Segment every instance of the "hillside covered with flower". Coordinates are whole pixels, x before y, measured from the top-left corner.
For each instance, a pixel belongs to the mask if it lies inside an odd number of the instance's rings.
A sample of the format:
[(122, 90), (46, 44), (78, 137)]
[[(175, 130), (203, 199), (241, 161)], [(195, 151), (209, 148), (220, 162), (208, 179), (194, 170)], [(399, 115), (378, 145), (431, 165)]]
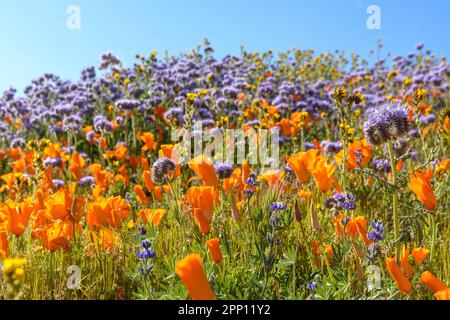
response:
[[(127, 67), (111, 52), (103, 55), (99, 66), (83, 69), (79, 81), (67, 81), (49, 73), (31, 82), (22, 93), (6, 89), (0, 99), (0, 299), (450, 299), (450, 115), (449, 64), (422, 45), (406, 56), (389, 57), (371, 64), (355, 54), (349, 56), (342, 52), (324, 53), (294, 49), (282, 53), (241, 51), (241, 55), (218, 57), (207, 40), (202, 46), (179, 56), (161, 56), (154, 52), (147, 57), (136, 56), (136, 64)], [(216, 154), (182, 159), (173, 136), (174, 130), (186, 129), (184, 139), (194, 139), (197, 127), (204, 133), (221, 133), (229, 129), (260, 132), (246, 143), (248, 148), (259, 148), (261, 132), (277, 130), (278, 164), (267, 169), (261, 161), (225, 161)]]

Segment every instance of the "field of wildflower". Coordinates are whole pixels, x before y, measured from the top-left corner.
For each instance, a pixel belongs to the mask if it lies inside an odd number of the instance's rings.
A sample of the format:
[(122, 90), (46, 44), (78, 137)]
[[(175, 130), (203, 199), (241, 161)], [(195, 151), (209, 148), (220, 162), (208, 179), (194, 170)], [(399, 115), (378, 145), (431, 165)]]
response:
[[(410, 54), (369, 63), (355, 54), (349, 56), (341, 51), (326, 53), (293, 49), (282, 53), (241, 51), (239, 56), (214, 57), (212, 46), (208, 42), (180, 56), (136, 56), (136, 63), (128, 68), (112, 53), (102, 55), (100, 67), (82, 70), (79, 82), (66, 81), (51, 73), (34, 80), (22, 94), (8, 88), (0, 99), (0, 299), (428, 299), (450, 299), (450, 115), (449, 64), (421, 44)], [(278, 148), (268, 159), (225, 157), (218, 152), (207, 155), (202, 152), (187, 158), (173, 134), (182, 130), (184, 141), (194, 139), (197, 133), (222, 133), (230, 129), (257, 133), (244, 139), (244, 150), (260, 149), (263, 134), (274, 131), (270, 143)], [(234, 145), (225, 139), (227, 155)], [(201, 152), (208, 142), (200, 141)]]

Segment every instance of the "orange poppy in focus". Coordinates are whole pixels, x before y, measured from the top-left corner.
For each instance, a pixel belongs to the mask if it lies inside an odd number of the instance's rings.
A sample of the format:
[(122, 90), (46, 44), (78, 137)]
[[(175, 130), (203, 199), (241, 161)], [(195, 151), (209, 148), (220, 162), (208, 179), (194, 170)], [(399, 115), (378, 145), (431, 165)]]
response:
[(317, 161), (318, 151), (314, 149), (312, 149), (305, 152), (300, 152), (295, 154), (291, 156), (286, 159), (289, 165), (294, 172), (298, 180), (303, 183), (307, 183), (309, 181), (310, 173), (310, 169), (314, 166)]
[(58, 220), (45, 226), (45, 228), (36, 231), (35, 235), (43, 240), (43, 245), (47, 250), (54, 251), (58, 249), (68, 250), (69, 246), (69, 242), (73, 237), (74, 231), (73, 227), (73, 223), (69, 222), (65, 222)]
[(433, 293), (436, 293), (443, 290), (447, 290), (450, 288), (447, 286), (434, 276), (431, 272), (427, 271), (424, 271), (420, 277), (420, 278), (423, 284), (429, 288)]
[(315, 169), (312, 170), (311, 173), (315, 181), (317, 187), (320, 191), (324, 193), (328, 192), (333, 184), (334, 180), (333, 178), (333, 174), (335, 170), (335, 166), (332, 164), (327, 163), (327, 159), (321, 159), (316, 165)]
[[(60, 189), (60, 190), (46, 198), (45, 197), (44, 203), (45, 209), (43, 213), (44, 217), (51, 220), (63, 220), (68, 219), (78, 222), (81, 220), (82, 212), (82, 205), (85, 199), (81, 198), (77, 198), (75, 204), (73, 203), (73, 199), (70, 195), (68, 190), (64, 189)], [(75, 208), (74, 212), (71, 211)]]
[(197, 208), (201, 209), (204, 215), (211, 221), (212, 217), (214, 207), (214, 203), (218, 203), (218, 194), (213, 187), (197, 186), (193, 186), (193, 187), (188, 188), (186, 198), (193, 208)]
[(220, 243), (218, 238), (215, 238), (208, 240), (206, 243), (210, 253), (212, 261), (217, 264), (218, 263), (223, 259), (223, 258), (220, 247)]
[(403, 274), (398, 265), (395, 258), (388, 258), (390, 257), (386, 258), (386, 265), (389, 273), (396, 283), (400, 291), (404, 293), (408, 293), (412, 291), (412, 287), (411, 284), (405, 275)]
[(196, 174), (203, 182), (205, 186), (211, 186), (217, 188), (219, 187), (219, 181), (217, 175), (215, 171), (214, 166), (210, 159), (202, 155), (200, 155), (189, 161), (188, 165)]
[(417, 171), (409, 175), (409, 187), (417, 197), (419, 201), (421, 201), (427, 210), (432, 211), (436, 210), (437, 204), (437, 200), (433, 191), (430, 181), (433, 177), (433, 173), (430, 168), (425, 171)]
[(442, 290), (435, 293), (434, 295), (437, 300), (450, 300), (450, 289), (444, 289), (446, 290)]
[(176, 263), (175, 269), (176, 275), (180, 278), (184, 285), (187, 289), (190, 295), (193, 300), (215, 300), (216, 298), (209, 283), (204, 270), (203, 267), (201, 258), (199, 254), (191, 254)]
[(72, 155), (70, 161), (69, 169), (77, 180), (78, 182), (82, 177), (82, 170), (86, 165), (85, 159), (79, 155), (79, 154), (76, 150)]

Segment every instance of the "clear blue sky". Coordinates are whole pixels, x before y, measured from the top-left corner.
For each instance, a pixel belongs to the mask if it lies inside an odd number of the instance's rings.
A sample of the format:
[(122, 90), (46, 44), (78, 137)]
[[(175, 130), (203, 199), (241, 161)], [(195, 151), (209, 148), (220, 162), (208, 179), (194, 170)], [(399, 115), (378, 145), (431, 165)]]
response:
[[(260, 51), (271, 49), (277, 51), (295, 47), (305, 49), (313, 48), (317, 51), (330, 51), (341, 48), (349, 52), (355, 51), (366, 57), (375, 46), (378, 37), (383, 37), (385, 48), (395, 54), (405, 54), (413, 50), (416, 43), (421, 42), (440, 56), (450, 57), (450, 0), (278, 0), (274, 1), (254, 0), (81, 0), (0, 0), (0, 92), (11, 85), (22, 90), (28, 82), (46, 72), (53, 72), (65, 78), (75, 80), (84, 66), (98, 65), (100, 54), (109, 51), (115, 52), (128, 66), (132, 63), (136, 53), (147, 55), (155, 49), (162, 55), (166, 49), (171, 55), (188, 50), (202, 41), (206, 36), (212, 43), (219, 58), (226, 53), (237, 54), (242, 43), (247, 49)], [(381, 8), (381, 30), (369, 30), (366, 26), (367, 15), (366, 10), (373, 3)], [(81, 11), (81, 30), (69, 30), (66, 26), (68, 5), (78, 5)]]

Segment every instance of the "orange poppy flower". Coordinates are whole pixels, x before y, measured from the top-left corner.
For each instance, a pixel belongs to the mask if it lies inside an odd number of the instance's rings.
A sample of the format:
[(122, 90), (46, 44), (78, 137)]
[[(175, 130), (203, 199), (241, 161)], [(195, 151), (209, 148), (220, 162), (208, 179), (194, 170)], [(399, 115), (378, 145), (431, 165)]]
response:
[(134, 186), (134, 190), (136, 194), (138, 199), (142, 204), (149, 205), (150, 201), (150, 199), (145, 193), (141, 185), (138, 184)]
[[(311, 250), (312, 254), (317, 258), (315, 258), (317, 266), (322, 266), (326, 263), (324, 259), (318, 259), (323, 255), (320, 246), (321, 246), (320, 242), (316, 240), (312, 240), (311, 243)], [(333, 255), (333, 250), (331, 245), (326, 245), (325, 244), (324, 249), (328, 263), (330, 264), (332, 263)]]
[(24, 159), (21, 159), (17, 160), (12, 163), (11, 164), (12, 169), (13, 167), (13, 172), (20, 173), (24, 173), (25, 171), (25, 161)]
[(145, 142), (144, 143), (144, 147), (143, 145), (142, 150), (144, 152), (151, 150), (153, 151), (156, 150), (157, 144), (155, 141), (155, 139), (153, 133), (149, 132), (144, 132), (140, 137), (141, 141)]
[(86, 165), (85, 159), (79, 155), (77, 151), (75, 151), (72, 155), (70, 161), (69, 169), (72, 173), (75, 178), (79, 181), (82, 177), (82, 173), (81, 171)]
[(163, 193), (167, 193), (170, 191), (170, 187), (167, 185), (159, 186), (155, 186), (151, 176), (151, 170), (144, 170), (142, 176), (145, 185), (148, 191), (152, 193), (158, 202), (162, 202), (163, 198)]
[(218, 194), (213, 187), (197, 186), (193, 186), (188, 189), (186, 197), (188, 202), (190, 203), (193, 208), (200, 208), (205, 216), (206, 216), (208, 220), (212, 220), (212, 216), (214, 207), (214, 203), (218, 203)]
[(113, 154), (116, 159), (119, 160), (123, 161), (126, 160), (128, 152), (128, 149), (126, 145), (122, 143), (120, 143), (115, 146)]
[(58, 220), (49, 224), (43, 229), (36, 232), (36, 235), (42, 239), (43, 245), (47, 250), (54, 251), (58, 249), (68, 250), (69, 246), (69, 242), (72, 238), (74, 233), (73, 224), (70, 222), (65, 222)]
[(87, 207), (86, 208), (86, 222), (91, 230), (93, 230), (107, 223), (107, 219), (106, 210), (108, 203), (106, 199), (104, 198), (99, 198), (94, 202), (88, 203)]
[(15, 172), (10, 172), (10, 173), (2, 175), (0, 178), (6, 183), (0, 187), (0, 192), (2, 192), (6, 189), (9, 190), (9, 197), (10, 199), (14, 199), (15, 198), (14, 185), (16, 181), (16, 175), (13, 173)]
[(240, 181), (235, 177), (233, 175), (229, 178), (227, 178), (223, 179), (222, 184), (222, 189), (225, 194), (228, 194), (237, 187)]
[(148, 191), (151, 192), (154, 190), (155, 186), (154, 181), (153, 183), (152, 177), (151, 170), (144, 170), (142, 176), (144, 183)]
[(211, 220), (207, 218), (200, 208), (194, 208), (193, 211), (194, 216), (196, 220), (201, 233), (206, 234), (210, 233), (211, 229), (211, 225), (212, 219)]
[(116, 183), (121, 182), (125, 185), (127, 185), (130, 183), (130, 179), (128, 175), (127, 168), (127, 167), (125, 164), (118, 168), (118, 174), (115, 175), (113, 179), (113, 182)]
[(344, 237), (344, 234), (350, 237), (351, 239), (356, 240), (358, 234), (366, 245), (371, 244), (371, 240), (367, 238), (367, 219), (362, 216), (358, 216), (353, 218), (349, 220), (345, 226), (345, 230), (344, 231), (343, 220), (346, 216), (339, 214), (333, 219), (333, 223), (335, 226), (336, 231), (340, 240), (343, 241)]
[[(356, 140), (349, 144), (348, 148), (347, 155), (346, 169), (349, 170), (354, 169), (360, 167), (360, 168), (364, 167), (369, 164), (373, 156), (372, 147), (363, 139), (361, 140)], [(340, 152), (335, 155), (335, 159), (337, 164), (341, 164), (343, 160), (344, 153), (342, 149)]]
[(440, 291), (449, 289), (449, 287), (447, 286), (435, 277), (431, 272), (427, 271), (424, 271), (420, 277), (420, 278), (423, 284), (429, 288), (433, 293), (436, 293)]
[(412, 277), (414, 273), (414, 269), (411, 265), (409, 261), (409, 249), (407, 246), (403, 246), (403, 249), (400, 256), (400, 266), (403, 273), (409, 278), (411, 278)]
[(108, 205), (106, 208), (106, 216), (108, 220), (108, 224), (118, 229), (120, 229), (123, 220), (129, 217), (129, 213), (130, 207), (122, 197), (118, 196), (117, 197), (109, 198), (108, 201)]
[(263, 173), (258, 176), (258, 181), (266, 181), (270, 188), (272, 188), (277, 185), (280, 180), (283, 176), (284, 175), (284, 171), (282, 170), (271, 170)]
[(335, 170), (335, 166), (332, 164), (327, 163), (327, 159), (322, 159), (320, 160), (319, 160), (315, 167), (316, 168), (311, 171), (311, 173), (315, 181), (317, 187), (320, 191), (324, 193), (328, 192), (333, 184), (333, 174)]
[(428, 255), (430, 251), (428, 249), (419, 247), (412, 250), (411, 255), (413, 256), (415, 263), (415, 265), (418, 265), (423, 262)]
[(295, 134), (295, 131), (292, 125), (290, 120), (286, 118), (282, 118), (276, 125), (277, 126), (280, 128), (281, 134), (283, 136), (290, 136)]
[(217, 175), (215, 171), (214, 166), (210, 159), (202, 155), (200, 155), (191, 160), (188, 164), (189, 168), (195, 172), (198, 177), (202, 180), (205, 186), (211, 186), (217, 188), (219, 187), (219, 181)]
[(88, 236), (91, 241), (93, 245), (89, 247), (97, 249), (96, 248), (100, 247), (103, 248), (107, 250), (113, 250), (115, 246), (116, 247), (119, 242), (120, 238), (118, 234), (113, 230), (109, 229), (111, 228), (100, 227), (97, 232), (94, 232), (90, 231)]
[(70, 195), (68, 190), (64, 189), (60, 189), (60, 190), (48, 197), (44, 200), (45, 209), (43, 213), (45, 218), (52, 220), (67, 220), (78, 222), (81, 220), (82, 212), (82, 203), (84, 202), (84, 198), (77, 198), (75, 205), (75, 212), (72, 213), (73, 205), (73, 199)]
[(86, 212), (86, 220), (89, 227), (92, 230), (96, 228), (104, 225), (107, 223), (112, 226), (118, 229), (120, 228), (123, 220), (129, 217), (130, 206), (119, 196), (111, 198), (106, 199), (104, 198), (100, 198), (96, 201), (88, 204)]
[(242, 182), (248, 181), (247, 180), (251, 172), (251, 169), (249, 165), (248, 161), (245, 160), (242, 164)]
[(7, 199), (4, 203), (0, 205), (0, 214), (4, 214), (8, 223), (8, 228), (10, 232), (17, 236), (21, 236), (28, 224), (30, 217), (34, 210), (34, 206), (30, 201), (25, 201), (17, 203), (11, 199)]
[(162, 218), (166, 215), (167, 211), (164, 209), (146, 209), (139, 211), (137, 215), (138, 218), (142, 218), (142, 222), (146, 225), (148, 222), (152, 222), (153, 226), (158, 226), (161, 222)]
[(181, 280), (187, 289), (190, 295), (193, 300), (215, 300), (216, 298), (209, 283), (204, 270), (203, 267), (201, 258), (199, 254), (191, 254), (176, 263), (175, 271), (177, 275)]
[(441, 161), (436, 165), (435, 170), (436, 173), (444, 173), (450, 170), (450, 159), (446, 159)]
[(206, 243), (210, 253), (212, 261), (215, 263), (219, 263), (223, 258), (220, 247), (220, 243), (218, 238), (215, 238), (208, 240)]
[(407, 277), (405, 277), (397, 263), (395, 258), (388, 258), (390, 257), (386, 258), (386, 263), (387, 269), (391, 276), (393, 278), (397, 285), (400, 291), (404, 293), (408, 293), (412, 291), (412, 287)]
[(5, 258), (8, 256), (8, 245), (9, 247), (8, 238), (8, 234), (6, 228), (7, 227), (2, 226), (0, 222), (0, 258), (4, 259)]
[(409, 187), (420, 201), (424, 204), (425, 208), (430, 211), (434, 211), (437, 206), (437, 200), (433, 191), (430, 181), (433, 176), (432, 169), (428, 169), (425, 171), (418, 171), (409, 175), (409, 181), (410, 179)]
[(450, 132), (450, 117), (448, 116), (444, 119), (443, 126), (443, 127), (446, 132)]
[(100, 164), (94, 163), (89, 166), (89, 169), (91, 173), (94, 178), (96, 186), (98, 186), (103, 189), (105, 189), (108, 187), (110, 180), (112, 176), (112, 173), (102, 169)]
[(294, 172), (298, 180), (303, 183), (307, 183), (309, 181), (310, 173), (310, 169), (314, 166), (317, 161), (318, 151), (314, 149), (312, 149), (305, 152), (300, 152), (293, 155), (287, 158), (286, 160)]
[(7, 156), (15, 160), (19, 160), (22, 156), (21, 153), (21, 149), (19, 148), (9, 148), (7, 151)]
[(437, 300), (450, 300), (450, 289), (444, 289), (446, 290), (442, 290), (435, 293), (434, 295)]

